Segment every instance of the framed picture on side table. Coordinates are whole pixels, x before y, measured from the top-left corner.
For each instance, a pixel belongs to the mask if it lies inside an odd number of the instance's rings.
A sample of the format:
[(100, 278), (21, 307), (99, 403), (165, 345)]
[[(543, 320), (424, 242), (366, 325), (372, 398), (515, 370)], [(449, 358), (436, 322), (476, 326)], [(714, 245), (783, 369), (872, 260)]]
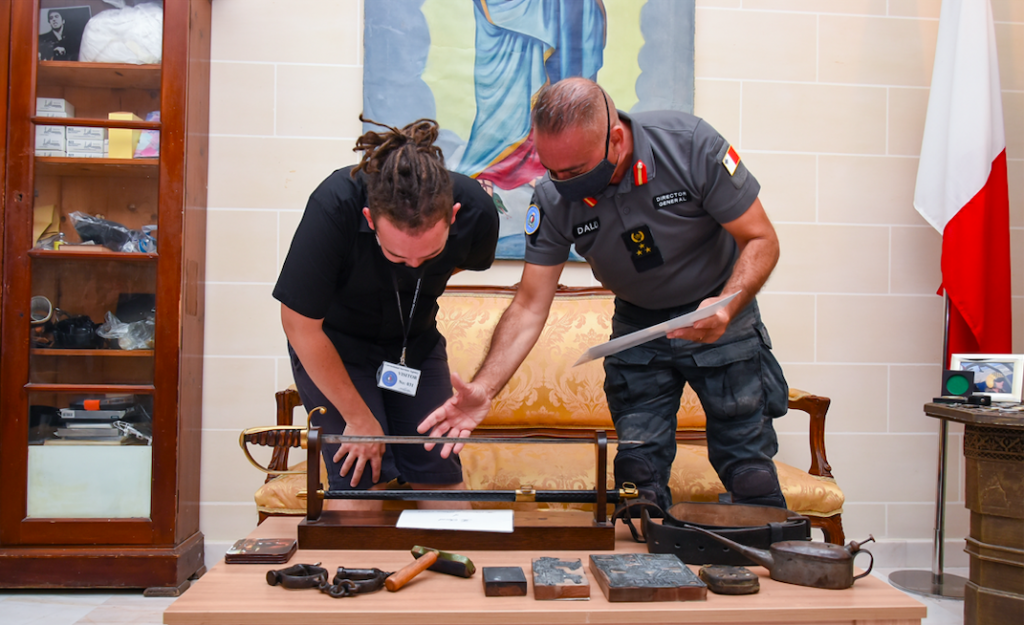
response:
[(1022, 399), (1022, 386), (1024, 386), (1024, 354), (952, 354), (951, 359), (951, 369), (974, 372), (974, 394), (989, 395), (993, 402), (1011, 402), (1020, 403)]

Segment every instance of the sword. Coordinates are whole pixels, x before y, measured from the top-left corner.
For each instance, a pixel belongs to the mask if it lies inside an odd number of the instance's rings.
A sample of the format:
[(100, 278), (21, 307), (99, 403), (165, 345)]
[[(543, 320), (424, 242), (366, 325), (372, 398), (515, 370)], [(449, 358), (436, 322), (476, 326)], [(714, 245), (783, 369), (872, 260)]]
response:
[(641, 330), (621, 336), (590, 348), (574, 363), (573, 367), (620, 352), (624, 350), (664, 336), (669, 332), (673, 330), (692, 326), (697, 321), (712, 316), (742, 291), (738, 291), (708, 306)]
[[(317, 490), (317, 496), (323, 499), (344, 500), (426, 501), (473, 501), (551, 503), (597, 503), (597, 490), (536, 490), (529, 486), (514, 490), (373, 490), (363, 491), (341, 490)], [(635, 485), (626, 482), (621, 489), (610, 489), (606, 491), (607, 503), (614, 504), (624, 500), (636, 498), (640, 495)], [(299, 498), (306, 498), (306, 490), (298, 492)]]
[[(465, 438), (436, 436), (363, 436), (321, 435), (320, 440), (324, 443), (375, 443), (398, 444), (420, 444), (433, 443), (438, 444), (459, 443), (463, 444), (486, 443), (543, 444), (594, 444), (594, 438), (547, 438), (525, 437), (469, 437)], [(632, 440), (617, 440), (612, 439), (608, 441), (623, 445), (641, 445), (644, 441)]]
[[(427, 443), (444, 444), (460, 443), (465, 444), (488, 443), (541, 444), (594, 444), (594, 438), (486, 437), (470, 437), (466, 438), (419, 436), (358, 436), (324, 435), (320, 437), (321, 443), (374, 443), (397, 444), (423, 444)], [(239, 444), (249, 462), (258, 469), (270, 475), (306, 474), (304, 470), (273, 470), (258, 463), (251, 455), (247, 445), (289, 448), (306, 448), (306, 443), (308, 428), (301, 426), (263, 426), (245, 429), (240, 435)], [(644, 441), (632, 440), (613, 440), (609, 441), (622, 445), (641, 445)], [(309, 412), (311, 417), (314, 412), (321, 408), (316, 408)]]

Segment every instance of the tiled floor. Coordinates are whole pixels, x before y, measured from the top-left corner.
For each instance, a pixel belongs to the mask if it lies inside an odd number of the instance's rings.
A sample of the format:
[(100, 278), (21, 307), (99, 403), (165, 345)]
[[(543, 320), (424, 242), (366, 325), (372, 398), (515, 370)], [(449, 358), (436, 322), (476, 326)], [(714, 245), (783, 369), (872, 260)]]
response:
[[(2, 591), (0, 595), (0, 625), (157, 625), (162, 623), (162, 612), (173, 602), (173, 598), (148, 598), (136, 591), (11, 591)], [(914, 596), (928, 606), (928, 617), (923, 621), (923, 625), (963, 625), (963, 602)], [(892, 570), (875, 570), (873, 574), (885, 580)], [(967, 569), (947, 569), (949, 573), (967, 576)]]

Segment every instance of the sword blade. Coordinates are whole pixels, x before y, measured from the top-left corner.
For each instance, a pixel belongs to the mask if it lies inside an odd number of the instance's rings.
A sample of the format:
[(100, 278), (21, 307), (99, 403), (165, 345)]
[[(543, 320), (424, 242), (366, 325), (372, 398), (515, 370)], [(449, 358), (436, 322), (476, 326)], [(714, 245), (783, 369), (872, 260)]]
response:
[[(472, 501), (515, 502), (519, 494), (513, 490), (367, 490), (363, 491), (343, 490), (328, 490), (324, 492), (324, 499), (352, 500), (422, 501)], [(595, 490), (536, 490), (530, 495), (535, 503), (595, 503), (597, 495)], [(609, 489), (606, 493), (608, 503), (618, 503), (621, 497), (619, 490)]]
[[(319, 439), (325, 443), (375, 443), (398, 444), (420, 444), (433, 443), (437, 444), (458, 443), (465, 444), (488, 443), (563, 444), (594, 444), (594, 438), (549, 438), (515, 437), (504, 438), (500, 437), (473, 437), (463, 438), (419, 436), (359, 436), (323, 435)], [(609, 439), (608, 443), (615, 443), (619, 445), (641, 445), (644, 441)]]

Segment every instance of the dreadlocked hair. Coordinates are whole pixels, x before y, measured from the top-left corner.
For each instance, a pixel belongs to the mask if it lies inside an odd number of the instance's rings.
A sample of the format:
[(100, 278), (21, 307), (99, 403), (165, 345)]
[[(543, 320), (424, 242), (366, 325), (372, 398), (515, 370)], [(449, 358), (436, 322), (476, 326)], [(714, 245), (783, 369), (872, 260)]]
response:
[(428, 119), (420, 119), (400, 129), (385, 125), (360, 115), (360, 121), (386, 128), (385, 132), (368, 131), (357, 140), (354, 150), (364, 152), (361, 161), (352, 171), (353, 176), (358, 172), (363, 171), (367, 178), (369, 210), (374, 221), (383, 216), (396, 226), (410, 233), (417, 233), (432, 227), (441, 220), (451, 221), (453, 204), (452, 185), (449, 173), (445, 168), (442, 150), (434, 144), (439, 134), (438, 122)]

